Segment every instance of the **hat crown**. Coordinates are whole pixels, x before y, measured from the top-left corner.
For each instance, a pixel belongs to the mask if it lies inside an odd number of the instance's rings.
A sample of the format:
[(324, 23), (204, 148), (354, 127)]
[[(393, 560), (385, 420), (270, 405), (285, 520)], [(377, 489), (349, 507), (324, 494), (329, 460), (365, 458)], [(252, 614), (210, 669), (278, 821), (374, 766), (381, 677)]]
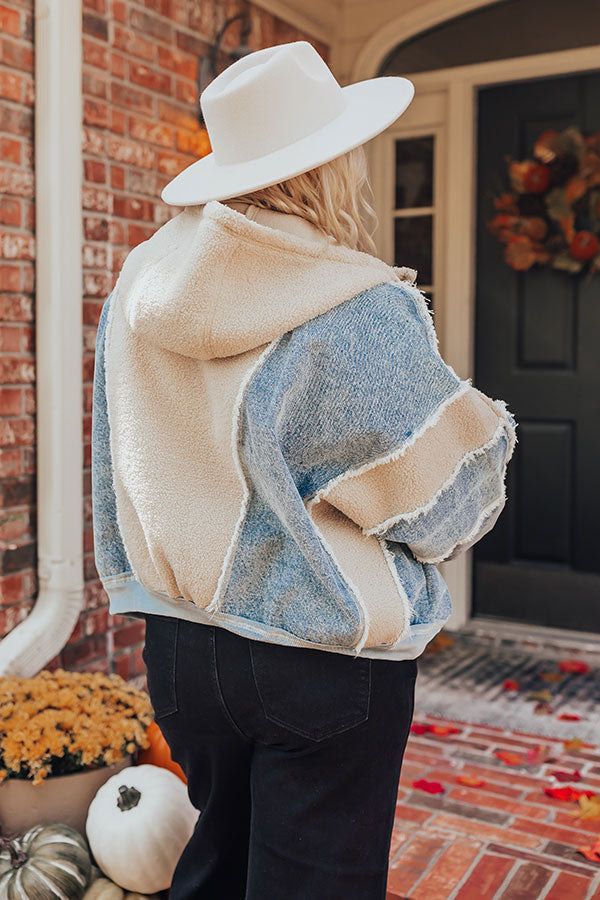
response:
[(237, 164), (269, 154), (312, 134), (332, 121), (346, 109), (347, 101), (342, 89), (327, 65), (312, 45), (306, 41), (297, 41), (255, 51), (236, 61), (215, 78), (202, 93), (200, 101), (216, 165)]

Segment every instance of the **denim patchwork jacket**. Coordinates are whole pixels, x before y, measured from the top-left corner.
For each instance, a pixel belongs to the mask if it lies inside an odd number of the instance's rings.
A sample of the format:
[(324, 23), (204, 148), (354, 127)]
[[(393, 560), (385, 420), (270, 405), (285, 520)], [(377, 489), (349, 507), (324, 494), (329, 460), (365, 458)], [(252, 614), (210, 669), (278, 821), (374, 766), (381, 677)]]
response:
[(97, 333), (92, 415), (92, 488), (95, 562), (113, 613), (136, 616), (148, 612), (215, 624), (252, 639), (375, 658), (416, 658), (451, 615), (451, 599), (436, 564), (460, 554), (492, 528), (505, 503), (505, 469), (514, 449), (516, 422), (501, 400), (493, 401), (457, 375), (441, 358), (430, 314), (410, 272), (341, 245), (301, 217), (240, 204), (211, 201), (203, 206), (188, 207), (128, 254), (113, 291), (103, 305)]

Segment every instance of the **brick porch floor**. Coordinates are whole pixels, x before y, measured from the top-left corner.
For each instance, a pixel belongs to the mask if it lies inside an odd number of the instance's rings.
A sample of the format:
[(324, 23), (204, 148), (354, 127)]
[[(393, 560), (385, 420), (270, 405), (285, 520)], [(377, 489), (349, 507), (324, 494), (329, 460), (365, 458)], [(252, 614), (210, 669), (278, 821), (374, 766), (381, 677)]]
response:
[[(600, 835), (600, 820), (581, 821), (568, 815), (577, 804), (552, 799), (543, 792), (546, 786), (561, 786), (550, 777), (550, 770), (580, 770), (582, 777), (576, 788), (600, 789), (600, 749), (566, 750), (559, 740), (419, 715), (417, 711), (413, 723), (453, 725), (461, 732), (447, 737), (411, 734), (406, 751), (400, 783), (395, 824), (391, 845), (387, 900), (564, 900), (600, 900), (600, 863), (588, 862), (575, 848), (593, 844)], [(544, 744), (555, 761), (535, 766), (509, 766), (493, 755), (496, 750), (525, 752)], [(434, 795), (412, 788), (413, 781), (421, 778), (442, 783), (446, 793)], [(484, 778), (486, 785), (478, 788), (462, 786), (456, 779), (460, 774)]]

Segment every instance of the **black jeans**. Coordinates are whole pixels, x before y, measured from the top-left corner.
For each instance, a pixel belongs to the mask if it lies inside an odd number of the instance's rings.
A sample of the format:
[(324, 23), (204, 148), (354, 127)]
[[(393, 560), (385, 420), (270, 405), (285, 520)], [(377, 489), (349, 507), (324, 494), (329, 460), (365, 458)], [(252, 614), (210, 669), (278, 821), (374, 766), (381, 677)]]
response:
[(164, 616), (146, 614), (146, 637), (143, 657), (147, 668), (148, 688), (156, 718), (173, 755), (186, 774), (190, 799), (201, 812), (193, 834), (176, 866), (169, 900), (385, 900), (389, 853), (401, 765), (413, 713), (417, 661), (374, 660), (310, 648), (298, 648), (248, 639), (222, 628)]

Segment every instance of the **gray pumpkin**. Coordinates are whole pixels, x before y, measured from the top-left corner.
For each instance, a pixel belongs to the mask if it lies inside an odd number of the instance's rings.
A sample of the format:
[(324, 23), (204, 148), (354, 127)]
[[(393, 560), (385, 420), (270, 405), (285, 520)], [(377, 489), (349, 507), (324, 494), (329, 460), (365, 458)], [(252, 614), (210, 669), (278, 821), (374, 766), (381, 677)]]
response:
[(75, 829), (60, 823), (34, 826), (23, 835), (10, 841), (4, 838), (0, 853), (0, 900), (81, 900), (90, 880), (91, 864), (89, 849), (84, 839)]

